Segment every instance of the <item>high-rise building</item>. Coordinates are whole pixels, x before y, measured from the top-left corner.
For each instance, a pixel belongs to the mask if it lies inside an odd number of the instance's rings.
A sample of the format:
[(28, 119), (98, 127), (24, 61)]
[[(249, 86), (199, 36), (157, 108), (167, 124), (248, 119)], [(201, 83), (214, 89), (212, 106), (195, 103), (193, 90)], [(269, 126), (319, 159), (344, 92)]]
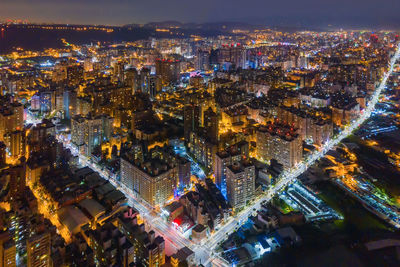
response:
[(201, 114), (201, 109), (199, 105), (191, 104), (186, 104), (184, 107), (184, 137), (186, 142), (189, 142), (191, 132), (196, 132), (198, 129), (200, 124)]
[[(196, 92), (185, 95), (184, 116), (184, 134), (185, 142), (188, 143), (191, 132), (198, 132), (201, 126), (205, 126), (205, 123), (213, 131), (211, 135), (214, 137), (212, 141), (216, 141), (215, 134), (215, 130), (218, 134), (218, 121), (217, 116), (212, 109), (210, 111), (209, 109), (212, 105), (213, 99), (211, 95), (207, 93), (200, 93)], [(207, 118), (205, 117), (207, 109)]]
[(242, 162), (231, 165), (227, 167), (226, 174), (226, 179), (227, 197), (229, 202), (233, 208), (239, 208), (245, 206), (247, 202), (251, 200), (254, 196), (255, 188), (255, 166), (247, 161), (242, 161)]
[(1, 167), (5, 166), (6, 162), (6, 156), (7, 146), (3, 143), (5, 142), (0, 142), (0, 167)]
[(294, 166), (302, 160), (302, 141), (298, 133), (297, 134), (295, 129), (288, 125), (275, 122), (276, 123), (268, 123), (267, 125), (259, 127), (257, 130), (256, 138), (257, 146), (257, 157), (263, 161), (267, 161), (272, 159), (276, 159), (280, 163), (286, 168), (290, 168)]
[(21, 130), (23, 129), (24, 121), (24, 107), (21, 103), (15, 102), (14, 101), (11, 105), (12, 113), (14, 114), (13, 117), (13, 130)]
[(178, 81), (180, 73), (180, 61), (174, 60), (158, 59), (156, 62), (156, 74), (161, 76), (161, 80), (163, 85), (168, 85), (171, 83), (175, 83)]
[(210, 141), (214, 143), (218, 141), (219, 125), (219, 122), (217, 114), (213, 111), (211, 107), (209, 107), (204, 113), (203, 122), (204, 120), (204, 127), (206, 134)]
[(25, 156), (26, 148), (26, 131), (24, 130), (18, 130), (16, 131), (10, 132), (4, 135), (4, 143), (6, 144), (7, 148), (7, 154), (9, 158), (13, 161), (18, 159), (23, 156)]
[(0, 101), (1, 106), (0, 109), (0, 141), (4, 139), (4, 135), (11, 132), (18, 131), (22, 130), (24, 125), (24, 108), (22, 104), (15, 102), (8, 102), (12, 101), (4, 97), (4, 102)]
[(188, 186), (190, 185), (191, 171), (191, 162), (185, 158), (181, 157), (182, 158), (178, 158), (178, 177), (179, 185), (182, 186)]
[(84, 117), (77, 115), (71, 119), (71, 143), (76, 146), (79, 150), (83, 149), (86, 140), (85, 139), (85, 133), (84, 131), (86, 122)]
[(93, 71), (93, 58), (91, 57), (86, 57), (84, 60), (84, 66), (83, 64), (84, 70), (85, 72), (89, 72)]
[(162, 267), (165, 263), (165, 243), (164, 239), (160, 236), (155, 236), (154, 231), (146, 232), (145, 229), (144, 224), (138, 224), (136, 216), (132, 215), (130, 217), (127, 211), (123, 216), (119, 216), (117, 222), (119, 230), (124, 234), (133, 246), (133, 255), (136, 262), (140, 262), (143, 266), (154, 267)]
[(236, 144), (232, 146), (225, 150), (217, 152), (215, 158), (214, 168), (215, 184), (220, 188), (226, 181), (226, 168), (231, 165), (240, 161), (245, 158), (248, 158), (249, 154), (249, 146), (248, 142), (244, 141)]
[(29, 130), (28, 143), (31, 144), (36, 143), (40, 143), (41, 147), (43, 142), (49, 135), (54, 136), (56, 135), (56, 131), (55, 126), (50, 120), (44, 119), (43, 118), (42, 122), (37, 124)]
[(6, 158), (11, 160), (13, 162), (21, 157), (25, 155), (25, 141), (24, 118), (24, 106), (17, 102), (13, 102), (13, 98), (9, 96), (5, 96), (0, 99), (0, 105), (2, 105), (0, 108), (0, 141), (3, 141), (6, 146)]
[(65, 90), (63, 94), (63, 107), (64, 115), (66, 119), (69, 119), (74, 116), (76, 112), (77, 102), (77, 95), (76, 91), (72, 90)]
[[(99, 225), (96, 228), (96, 229), (85, 231), (84, 235), (89, 244), (92, 249), (95, 256), (96, 260), (98, 266), (117, 266), (126, 267), (134, 265), (135, 261), (134, 253), (135, 254), (134, 248), (132, 244), (122, 232), (111, 222), (106, 221), (105, 224)], [(119, 242), (112, 242), (116, 240)]]
[(195, 62), (195, 66), (196, 70), (206, 71), (210, 69), (210, 53), (211, 52), (200, 49), (198, 49), (196, 53)]
[(78, 97), (76, 100), (76, 111), (74, 115), (76, 115), (87, 116), (90, 112), (92, 108), (92, 102), (90, 98), (84, 97)]
[(333, 104), (331, 108), (332, 110), (332, 122), (338, 126), (344, 126), (351, 123), (351, 121), (355, 119), (360, 113), (360, 105), (356, 102), (352, 102), (352, 103), (345, 105), (338, 105), (337, 103)]
[(67, 66), (67, 81), (69, 86), (78, 86), (81, 82), (83, 79), (84, 68), (82, 66), (78, 65)]
[(218, 63), (222, 66), (228, 64), (234, 69), (241, 68), (245, 68), (246, 66), (246, 49), (240, 44), (230, 44), (232, 45), (227, 44), (229, 45), (224, 45), (219, 49), (218, 50)]
[(195, 132), (191, 132), (190, 134), (188, 148), (189, 146), (189, 150), (197, 161), (209, 170), (212, 170), (215, 157), (218, 148), (217, 144), (209, 141), (207, 137), (204, 137), (204, 134), (200, 134)]
[(27, 267), (50, 267), (51, 259), (51, 236), (49, 232), (45, 232), (47, 233), (37, 234), (27, 240)]
[(184, 115), (184, 135), (185, 141), (189, 148), (189, 150), (194, 156), (197, 161), (209, 170), (212, 170), (215, 154), (217, 152), (218, 136), (218, 127), (219, 123), (217, 115), (210, 106), (213, 101), (209, 101), (208, 97), (200, 94), (193, 94), (185, 98)]
[(331, 122), (330, 121), (322, 120), (311, 120), (310, 135), (314, 144), (321, 146), (331, 138), (333, 134), (333, 127)]
[(114, 81), (121, 83), (124, 83), (125, 73), (125, 64), (122, 62), (117, 62), (113, 67), (113, 71)]
[(138, 92), (133, 95), (131, 106), (132, 105), (131, 113), (130, 117), (131, 121), (131, 127), (132, 131), (134, 131), (138, 128), (153, 121), (154, 117), (154, 113), (152, 109), (152, 104), (150, 100), (149, 95), (141, 92)]
[(5, 170), (1, 173), (0, 172), (0, 177), (6, 178), (8, 182), (9, 191), (8, 196), (11, 200), (15, 199), (16, 197), (21, 195), (24, 191), (26, 184), (25, 182), (26, 178), (26, 166), (24, 161), (22, 164), (17, 166), (13, 166)]
[(66, 80), (67, 78), (67, 68), (68, 66), (66, 62), (64, 61), (63, 61), (58, 64), (55, 65), (54, 68), (52, 75), (52, 81), (56, 83), (58, 83)]
[(177, 167), (174, 167), (158, 158), (147, 158), (142, 162), (132, 160), (124, 156), (121, 159), (121, 182), (136, 194), (153, 206), (162, 206), (169, 199), (174, 196), (174, 191), (177, 184)]
[(226, 168), (234, 163), (239, 162), (241, 158), (241, 156), (238, 152), (233, 155), (226, 151), (221, 151), (216, 153), (214, 167), (215, 184), (220, 188), (226, 181)]
[(149, 233), (150, 235), (150, 239), (152, 243), (147, 249), (149, 257), (149, 266), (153, 266), (156, 267), (164, 265), (165, 261), (165, 243), (164, 239), (160, 236), (155, 237), (155, 235), (154, 231), (150, 231)]
[(16, 267), (16, 247), (15, 242), (11, 237), (8, 231), (0, 234), (0, 266), (9, 267)]
[(78, 115), (73, 117), (71, 121), (71, 142), (86, 155), (90, 156), (96, 146), (100, 146), (104, 142), (109, 140), (113, 131), (113, 119), (105, 115), (101, 116), (93, 117), (92, 116), (84, 117)]
[(309, 68), (309, 60), (308, 56), (303, 53), (305, 52), (301, 52), (297, 60), (297, 64), (298, 68), (307, 69)]
[(151, 99), (155, 99), (155, 98), (160, 91), (161, 93), (162, 88), (162, 84), (161, 77), (158, 75), (154, 76), (150, 76), (149, 83), (149, 94)]
[(196, 74), (192, 75), (192, 73), (189, 79), (189, 82), (190, 86), (194, 87), (195, 88), (200, 88), (204, 87), (204, 80), (203, 76), (199, 75), (200, 74)]
[(30, 110), (36, 112), (40, 110), (40, 96), (37, 94), (36, 94), (31, 97), (30, 105), (31, 103)]
[(130, 68), (125, 71), (125, 85), (131, 88), (132, 90), (132, 94), (133, 94), (137, 91), (138, 87), (138, 78), (139, 76), (137, 70), (134, 68)]
[(140, 72), (140, 88), (143, 93), (149, 93), (150, 89), (150, 80), (151, 74), (150, 69), (146, 68), (142, 68)]
[[(291, 107), (282, 106), (278, 108), (277, 116), (279, 120), (290, 125), (295, 128), (298, 129), (297, 132), (299, 134), (302, 141), (311, 141), (315, 144), (321, 146), (325, 142), (332, 136), (333, 132), (332, 122), (323, 116), (319, 116), (315, 115), (316, 111), (312, 109)], [(334, 112), (335, 108), (332, 108), (332, 112)]]
[(54, 111), (56, 107), (56, 92), (53, 90), (46, 90), (40, 92), (40, 112), (44, 114), (45, 113), (49, 113)]

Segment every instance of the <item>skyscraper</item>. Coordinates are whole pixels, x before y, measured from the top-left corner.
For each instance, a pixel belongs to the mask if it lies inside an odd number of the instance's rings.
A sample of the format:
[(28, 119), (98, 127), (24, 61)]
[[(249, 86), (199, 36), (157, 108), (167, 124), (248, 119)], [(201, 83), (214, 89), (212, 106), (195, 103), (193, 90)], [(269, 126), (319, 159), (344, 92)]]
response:
[(226, 181), (226, 173), (227, 167), (235, 163), (240, 162), (242, 158), (242, 154), (236, 149), (226, 149), (228, 150), (221, 151), (216, 153), (214, 167), (215, 184), (220, 188)]
[(140, 72), (140, 89), (141, 89), (143, 93), (150, 93), (150, 78), (151, 76), (150, 69), (146, 68), (142, 68)]
[(210, 69), (210, 53), (211, 52), (200, 49), (199, 48), (196, 52), (195, 65), (196, 70), (206, 71)]
[(180, 61), (174, 60), (158, 59), (156, 62), (156, 74), (161, 76), (162, 83), (163, 85), (167, 85), (171, 83), (175, 83), (178, 81), (180, 72)]
[(138, 87), (138, 78), (139, 76), (137, 71), (135, 68), (131, 68), (125, 71), (125, 82), (126, 86), (130, 87), (132, 90), (132, 94), (133, 94), (137, 91)]
[(27, 240), (27, 267), (50, 267), (51, 257), (50, 259), (51, 249), (51, 236), (49, 232), (46, 232), (41, 234), (37, 234)]
[(193, 103), (189, 103), (184, 106), (184, 137), (186, 142), (189, 142), (190, 134), (192, 132), (196, 132), (198, 129), (200, 125), (201, 114), (201, 110), (200, 106)]
[(121, 182), (136, 194), (142, 198), (152, 206), (161, 206), (169, 199), (174, 196), (174, 190), (177, 184), (177, 179), (178, 167), (174, 167), (163, 161), (157, 158), (147, 158), (142, 162), (132, 160), (127, 157), (121, 157)]
[(11, 102), (13, 103), (8, 102), (9, 100), (5, 96), (4, 102), (0, 101), (1, 106), (0, 109), (0, 140), (4, 140), (3, 138), (6, 133), (8, 133), (21, 130), (23, 129), (24, 121), (24, 109), (23, 105), (17, 102)]
[(248, 201), (254, 197), (255, 185), (255, 166), (246, 161), (243, 161), (239, 163), (235, 163), (227, 167), (226, 174), (226, 178), (227, 196), (229, 202), (233, 208), (239, 208), (245, 206)]
[(130, 241), (134, 248), (133, 251), (133, 255), (136, 262), (141, 262), (144, 266), (153, 267), (162, 267), (165, 263), (165, 242), (162, 236), (155, 236), (154, 231), (146, 232), (145, 229), (144, 224), (138, 224), (136, 216), (129, 216), (126, 212), (123, 216), (119, 216), (117, 221), (118, 227), (122, 233), (126, 235), (127, 239)]
[(207, 136), (211, 142), (215, 143), (219, 140), (218, 139), (219, 122), (217, 114), (213, 111), (211, 107), (209, 107), (204, 113), (204, 128)]
[(110, 139), (113, 129), (113, 119), (105, 115), (101, 116), (93, 117), (92, 116), (84, 117), (78, 115), (73, 117), (71, 121), (71, 141), (78, 149), (83, 151), (86, 155), (90, 156), (96, 146), (98, 146)]
[(7, 231), (0, 234), (0, 266), (9, 267), (15, 267), (16, 265), (16, 246), (14, 241), (11, 237), (9, 232)]
[(14, 200), (17, 196), (21, 196), (23, 193), (26, 185), (25, 181), (26, 177), (26, 166), (24, 161), (21, 165), (15, 166), (10, 167), (0, 174), (0, 176), (6, 177), (7, 181), (8, 181), (9, 191), (8, 195), (10, 199)]
[(181, 157), (182, 158), (178, 158), (178, 177), (179, 185), (182, 186), (188, 186), (190, 185), (191, 171), (191, 162), (185, 158)]
[(25, 156), (26, 146), (26, 131), (24, 130), (18, 130), (16, 131), (10, 132), (4, 135), (4, 143), (6, 144), (7, 148), (8, 156), (12, 161), (15, 160), (19, 159), (20, 157)]
[(219, 49), (218, 50), (218, 62), (220, 66), (224, 66), (227, 62), (234, 69), (241, 68), (245, 68), (246, 66), (246, 49), (240, 44), (227, 44), (229, 45), (224, 45)]
[(267, 125), (259, 127), (256, 134), (257, 146), (257, 156), (259, 159), (267, 161), (272, 159), (276, 159), (280, 163), (286, 168), (290, 168), (294, 166), (302, 160), (302, 141), (300, 135), (296, 133), (296, 130), (287, 125), (279, 123), (268, 123)]
[(121, 83), (124, 83), (124, 79), (125, 77), (124, 73), (125, 69), (125, 64), (122, 62), (118, 62), (114, 65), (113, 70), (114, 81)]
[(63, 106), (64, 114), (66, 119), (69, 119), (75, 115), (77, 107), (77, 93), (73, 90), (65, 90), (63, 94)]

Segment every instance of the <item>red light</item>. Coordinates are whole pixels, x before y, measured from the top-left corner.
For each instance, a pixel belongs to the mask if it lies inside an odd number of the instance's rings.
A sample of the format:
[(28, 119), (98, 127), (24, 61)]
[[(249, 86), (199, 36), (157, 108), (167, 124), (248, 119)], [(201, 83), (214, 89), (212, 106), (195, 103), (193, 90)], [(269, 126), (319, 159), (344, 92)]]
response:
[(173, 222), (173, 224), (177, 225), (175, 226), (180, 226), (182, 222), (181, 221), (179, 218), (175, 218)]

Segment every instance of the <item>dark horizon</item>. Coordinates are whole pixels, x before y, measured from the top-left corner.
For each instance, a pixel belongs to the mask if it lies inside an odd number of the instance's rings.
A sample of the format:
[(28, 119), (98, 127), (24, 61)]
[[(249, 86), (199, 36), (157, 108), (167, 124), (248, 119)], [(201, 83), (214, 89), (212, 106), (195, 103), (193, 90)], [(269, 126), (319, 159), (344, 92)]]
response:
[(184, 26), (188, 29), (193, 29), (199, 26), (205, 26), (213, 28), (222, 26), (224, 24), (234, 27), (246, 28), (246, 26), (250, 28), (259, 28), (283, 30), (287, 29), (290, 31), (304, 31), (302, 30), (319, 31), (356, 30), (387, 30), (400, 31), (400, 23), (388, 23), (384, 24), (382, 23), (372, 24), (367, 22), (363, 23), (359, 21), (350, 20), (346, 23), (343, 22), (339, 23), (331, 23), (327, 21), (323, 23), (315, 22), (312, 19), (310, 20), (303, 19), (292, 23), (284, 19), (279, 19), (271, 20), (271, 22), (266, 22), (258, 21), (250, 22), (243, 20), (227, 20), (203, 22), (187, 22), (175, 20), (157, 20), (140, 23), (135, 22), (117, 25), (118, 24), (82, 23), (69, 23), (53, 21), (29, 21), (24, 19), (4, 20), (0, 19), (0, 23), (9, 23), (19, 25), (25, 24), (36, 25), (56, 25), (79, 26), (99, 26), (120, 28), (130, 26), (138, 27), (147, 26), (151, 28), (154, 25), (165, 25), (171, 23), (178, 23)]
[(103, 0), (86, 0), (82, 2), (75, 0), (35, 0), (35, 6), (28, 0), (5, 0), (0, 11), (0, 20), (24, 20), (34, 23), (87, 24), (122, 26), (128, 24), (143, 24), (156, 21), (179, 21), (185, 23), (210, 23), (231, 21), (271, 26), (326, 27), (330, 24), (334, 27), (361, 27), (400, 28), (400, 20), (397, 15), (397, 11), (400, 10), (400, 1), (392, 0), (383, 0), (378, 2), (374, 0), (360, 0), (348, 1), (342, 0), (332, 1), (306, 0), (302, 1), (290, 0), (278, 2), (274, 1), (249, 0), (244, 3), (238, 0), (227, 1), (219, 0), (215, 1), (205, 0), (201, 2), (173, 0), (166, 5), (160, 0), (141, 2), (122, 0), (111, 1)]

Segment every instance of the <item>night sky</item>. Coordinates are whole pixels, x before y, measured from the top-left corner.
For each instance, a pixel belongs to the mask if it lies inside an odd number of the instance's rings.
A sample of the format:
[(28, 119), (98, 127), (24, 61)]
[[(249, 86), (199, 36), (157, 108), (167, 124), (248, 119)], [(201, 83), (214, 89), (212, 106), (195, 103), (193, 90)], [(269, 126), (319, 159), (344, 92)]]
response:
[(271, 25), (305, 25), (314, 26), (331, 24), (343, 26), (369, 26), (373, 25), (382, 26), (400, 26), (400, 0), (270, 0), (0, 0), (0, 20), (11, 19), (23, 19), (33, 22), (99, 24), (119, 25), (133, 23), (144, 23), (154, 21), (175, 20), (185, 22), (209, 22), (236, 21), (252, 23), (265, 23)]

